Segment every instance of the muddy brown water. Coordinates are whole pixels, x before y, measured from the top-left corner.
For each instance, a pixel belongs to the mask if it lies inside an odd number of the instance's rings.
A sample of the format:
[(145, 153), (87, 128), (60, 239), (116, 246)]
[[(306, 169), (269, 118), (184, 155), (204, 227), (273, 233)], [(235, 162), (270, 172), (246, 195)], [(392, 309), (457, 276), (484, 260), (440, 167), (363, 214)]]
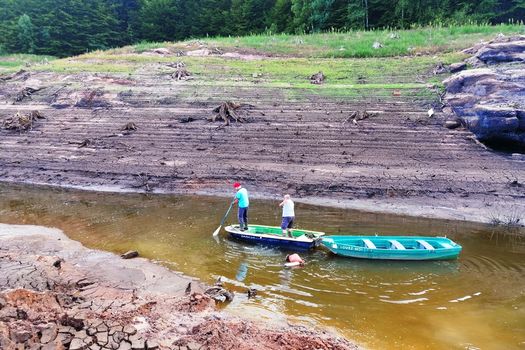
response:
[[(424, 262), (388, 262), (347, 259), (334, 256), (321, 249), (302, 254), (308, 263), (303, 269), (285, 269), (282, 264), (287, 251), (246, 244), (229, 239), (223, 231), (218, 242), (211, 237), (228, 205), (228, 198), (98, 193), (0, 184), (0, 223), (31, 224), (60, 228), (70, 237), (89, 247), (120, 253), (132, 249), (173, 269), (212, 283), (221, 275), (227, 287), (236, 291), (236, 299), (224, 309), (237, 315), (274, 322), (291, 322), (313, 327), (328, 327), (370, 349), (522, 349), (525, 345), (525, 230), (495, 230), (487, 225), (375, 214), (298, 204), (295, 208), (299, 227), (339, 234), (400, 234), (445, 235), (463, 246), (463, 251), (458, 261)], [(252, 199), (250, 217), (251, 223), (278, 224), (281, 215), (276, 201)], [(249, 300), (244, 292), (248, 287), (259, 290), (255, 298)]]

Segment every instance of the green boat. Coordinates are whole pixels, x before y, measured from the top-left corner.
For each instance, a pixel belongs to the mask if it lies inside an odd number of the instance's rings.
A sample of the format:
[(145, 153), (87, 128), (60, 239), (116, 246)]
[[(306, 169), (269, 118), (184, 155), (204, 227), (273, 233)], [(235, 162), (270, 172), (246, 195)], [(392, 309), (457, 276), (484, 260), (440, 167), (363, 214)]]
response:
[(322, 245), (335, 254), (347, 257), (370, 259), (399, 260), (437, 260), (456, 259), (463, 248), (451, 240), (444, 237), (402, 236), (326, 236), (322, 238)]
[(321, 238), (324, 234), (323, 232), (312, 231), (308, 230), (292, 229), (291, 233), (292, 237), (283, 236), (281, 228), (279, 227), (260, 225), (249, 225), (248, 230), (242, 231), (237, 224), (224, 227), (231, 237), (242, 240), (271, 246), (278, 246), (286, 248), (306, 250), (311, 249), (319, 245)]

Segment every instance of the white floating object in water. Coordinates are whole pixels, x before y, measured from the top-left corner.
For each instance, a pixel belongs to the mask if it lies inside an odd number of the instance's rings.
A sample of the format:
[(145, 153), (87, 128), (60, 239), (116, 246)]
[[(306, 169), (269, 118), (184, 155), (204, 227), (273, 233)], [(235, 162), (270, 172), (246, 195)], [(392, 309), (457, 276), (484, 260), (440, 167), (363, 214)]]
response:
[(427, 111), (428, 115), (429, 118), (433, 116), (434, 114), (434, 110), (435, 109), (431, 108)]
[(300, 266), (300, 263), (298, 262), (287, 262), (283, 265), (286, 267), (293, 267)]

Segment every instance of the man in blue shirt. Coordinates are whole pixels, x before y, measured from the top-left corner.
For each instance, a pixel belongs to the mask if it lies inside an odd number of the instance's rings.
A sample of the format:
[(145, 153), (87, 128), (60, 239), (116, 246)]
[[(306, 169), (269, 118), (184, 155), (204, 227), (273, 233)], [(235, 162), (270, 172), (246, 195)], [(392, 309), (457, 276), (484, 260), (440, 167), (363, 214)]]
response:
[(247, 217), (249, 204), (248, 192), (244, 187), (243, 189), (239, 182), (235, 182), (233, 186), (237, 192), (235, 196), (235, 203), (238, 203), (238, 217), (240, 230), (243, 231), (248, 230), (248, 221)]

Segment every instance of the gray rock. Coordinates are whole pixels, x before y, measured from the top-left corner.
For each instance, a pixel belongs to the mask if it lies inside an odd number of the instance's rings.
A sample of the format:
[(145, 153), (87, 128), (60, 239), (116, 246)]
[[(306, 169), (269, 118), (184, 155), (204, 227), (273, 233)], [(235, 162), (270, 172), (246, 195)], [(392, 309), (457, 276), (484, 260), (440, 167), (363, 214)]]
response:
[(139, 253), (136, 251), (129, 251), (121, 255), (121, 258), (125, 259), (129, 259), (134, 258), (139, 256)]
[(470, 70), (462, 71), (444, 80), (443, 82), (446, 88), (448, 93), (461, 93), (464, 89), (474, 85), (480, 81), (491, 78), (494, 79), (498, 76), (493, 71), (487, 68), (482, 68), (480, 69), (474, 69)]
[(20, 330), (16, 329), (11, 331), (11, 340), (16, 343), (24, 343), (29, 340), (32, 336), (32, 333), (26, 330)]
[(503, 42), (494, 43), (487, 45), (479, 50), (476, 54), (476, 58), (477, 58), (487, 64), (492, 64), (504, 62), (521, 62), (525, 61), (525, 40), (521, 40), (521, 41)]
[(510, 118), (498, 117), (493, 117), (491, 118), (484, 118), (480, 123), (479, 129), (477, 132), (480, 136), (485, 137), (489, 135), (499, 134), (500, 133), (513, 132), (517, 130), (519, 125), (519, 120), (515, 117)]
[(40, 341), (44, 344), (51, 342), (56, 339), (58, 332), (57, 326), (54, 324), (48, 324), (50, 325), (40, 331), (42, 335)]
[(56, 339), (64, 345), (70, 344), (73, 338), (73, 335), (69, 333), (59, 333)]
[(454, 63), (449, 65), (448, 68), (449, 72), (454, 73), (464, 70), (467, 68), (467, 64), (464, 62), (457, 62), (459, 63)]
[[(478, 45), (468, 52), (475, 55), (472, 60), (481, 64), (489, 63), (482, 68), (460, 71), (445, 80), (446, 94), (443, 101), (454, 113), (468, 129), (474, 133), (478, 139), (507, 142), (518, 147), (525, 146), (525, 99), (525, 68), (522, 62), (525, 62), (525, 35), (517, 38), (509, 37), (503, 37), (488, 43)], [(446, 122), (444, 126), (452, 128), (456, 127), (454, 123)], [(517, 64), (497, 64), (514, 60)], [(452, 121), (450, 113), (447, 118)]]
[(507, 107), (503, 107), (490, 105), (478, 105), (473, 108), (474, 113), (481, 118), (516, 118), (516, 113), (515, 109)]
[(461, 124), (460, 121), (456, 120), (447, 120), (444, 125), (446, 128), (451, 129), (455, 129), (462, 125)]

